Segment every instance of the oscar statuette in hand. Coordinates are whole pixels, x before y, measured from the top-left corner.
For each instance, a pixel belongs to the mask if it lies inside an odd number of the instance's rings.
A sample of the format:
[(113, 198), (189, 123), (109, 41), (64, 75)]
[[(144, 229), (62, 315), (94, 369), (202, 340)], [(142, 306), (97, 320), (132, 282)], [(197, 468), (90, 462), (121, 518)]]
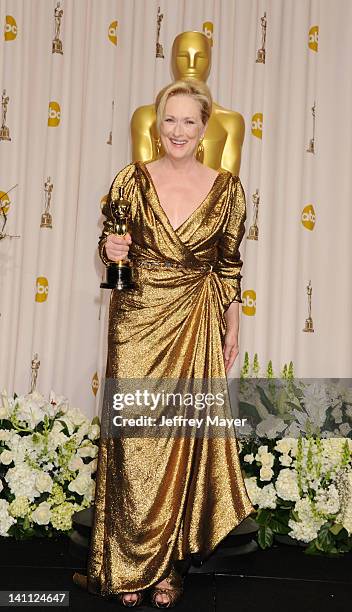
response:
[[(106, 282), (101, 282), (100, 288), (123, 290), (135, 289), (135, 284), (132, 279), (132, 270), (129, 259), (125, 258), (115, 262), (109, 262), (106, 271)], [(114, 233), (120, 236), (125, 236), (129, 230), (128, 227), (128, 223), (130, 220), (130, 216), (131, 202), (130, 202), (124, 198), (124, 188), (119, 186), (119, 199), (110, 201), (110, 207), (111, 215), (114, 220)]]

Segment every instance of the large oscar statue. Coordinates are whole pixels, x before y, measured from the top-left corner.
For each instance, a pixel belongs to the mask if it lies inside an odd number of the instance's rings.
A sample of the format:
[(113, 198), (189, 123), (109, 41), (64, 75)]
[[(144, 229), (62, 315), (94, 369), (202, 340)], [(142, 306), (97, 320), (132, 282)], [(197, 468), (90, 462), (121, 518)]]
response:
[[(212, 112), (203, 142), (204, 152), (200, 161), (216, 170), (222, 168), (228, 170), (235, 175), (239, 174), (241, 158), (241, 150), (244, 138), (245, 128), (244, 119), (240, 113), (223, 108), (214, 102)], [(183, 32), (175, 38), (172, 49), (172, 69), (175, 80), (186, 78), (206, 81), (210, 72), (211, 64), (211, 47), (207, 36), (201, 32)], [(133, 162), (139, 160), (144, 162), (164, 156), (163, 149), (159, 145), (154, 104), (140, 107), (134, 112), (131, 123), (132, 149)]]

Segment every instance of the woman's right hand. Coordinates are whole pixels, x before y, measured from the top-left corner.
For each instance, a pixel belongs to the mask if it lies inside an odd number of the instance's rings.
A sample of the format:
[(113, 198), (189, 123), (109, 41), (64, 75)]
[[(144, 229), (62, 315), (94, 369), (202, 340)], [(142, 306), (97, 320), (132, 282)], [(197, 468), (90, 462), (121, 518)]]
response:
[(129, 247), (132, 242), (131, 236), (128, 232), (125, 236), (120, 236), (116, 234), (110, 234), (107, 238), (105, 245), (105, 251), (107, 256), (110, 261), (116, 262), (123, 259), (127, 257), (129, 249)]

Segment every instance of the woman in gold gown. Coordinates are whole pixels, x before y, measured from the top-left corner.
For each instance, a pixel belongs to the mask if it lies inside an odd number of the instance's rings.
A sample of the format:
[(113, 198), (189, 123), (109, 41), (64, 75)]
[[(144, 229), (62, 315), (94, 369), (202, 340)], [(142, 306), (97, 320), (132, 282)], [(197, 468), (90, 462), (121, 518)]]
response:
[[(195, 155), (211, 112), (211, 96), (206, 84), (193, 81), (177, 81), (160, 92), (156, 102), (159, 132), (166, 155), (155, 162), (130, 164), (118, 173), (111, 187), (107, 204), (103, 211), (106, 217), (98, 248), (104, 264), (127, 255), (132, 262), (137, 291), (111, 291), (106, 379), (224, 379), (237, 354), (238, 310), (241, 299), (239, 247), (244, 234), (245, 198), (240, 179), (224, 169), (217, 173), (198, 162)], [(176, 563), (195, 554), (208, 556), (224, 537), (254, 511), (245, 488), (240, 467), (236, 436), (226, 437), (109, 437), (100, 441), (95, 498), (95, 512), (88, 567), (87, 585), (90, 592), (102, 595), (118, 595), (123, 605), (139, 605), (147, 589), (152, 588), (152, 604), (158, 607), (172, 607), (182, 590)], [(113, 235), (113, 220), (109, 214), (109, 201), (117, 198), (120, 186), (131, 203), (131, 231), (126, 238)]]

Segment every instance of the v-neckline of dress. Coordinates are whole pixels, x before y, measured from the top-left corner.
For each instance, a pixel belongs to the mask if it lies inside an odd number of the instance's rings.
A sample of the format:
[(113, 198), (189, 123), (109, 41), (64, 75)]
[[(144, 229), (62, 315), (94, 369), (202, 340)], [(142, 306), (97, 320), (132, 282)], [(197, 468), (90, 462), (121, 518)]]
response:
[(211, 195), (219, 179), (223, 174), (223, 170), (220, 170), (214, 180), (209, 191), (205, 197), (200, 203), (182, 223), (176, 228), (174, 228), (165, 210), (161, 204), (158, 193), (155, 186), (153, 179), (146, 164), (140, 160), (138, 163), (144, 170), (147, 176), (155, 196), (156, 201), (159, 208), (163, 216), (174, 233), (178, 233), (193, 217), (197, 213), (201, 210)]

